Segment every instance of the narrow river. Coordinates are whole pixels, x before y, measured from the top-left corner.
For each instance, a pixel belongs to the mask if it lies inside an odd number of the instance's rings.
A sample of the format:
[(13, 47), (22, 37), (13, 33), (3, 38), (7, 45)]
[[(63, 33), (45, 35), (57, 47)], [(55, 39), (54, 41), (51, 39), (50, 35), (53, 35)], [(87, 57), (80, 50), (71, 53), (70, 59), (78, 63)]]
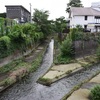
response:
[(98, 71), (100, 71), (100, 64), (98, 64), (90, 68), (90, 69), (79, 72), (69, 77), (66, 77), (52, 84), (50, 87), (42, 85), (36, 82), (38, 78), (46, 72), (50, 67), (53, 61), (53, 46), (54, 42), (52, 39), (48, 47), (44, 57), (43, 60), (43, 62), (37, 71), (31, 74), (22, 80), (23, 81), (18, 82), (8, 89), (2, 93), (0, 95), (0, 100), (59, 100), (67, 93), (76, 85), (83, 81), (84, 80), (91, 77), (93, 75)]

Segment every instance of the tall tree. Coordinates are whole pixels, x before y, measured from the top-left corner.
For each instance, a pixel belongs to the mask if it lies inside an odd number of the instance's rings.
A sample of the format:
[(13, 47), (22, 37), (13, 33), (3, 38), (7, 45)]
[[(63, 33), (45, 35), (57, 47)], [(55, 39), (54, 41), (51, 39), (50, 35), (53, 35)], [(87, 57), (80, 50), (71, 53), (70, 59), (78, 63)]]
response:
[(52, 22), (53, 21), (49, 20), (48, 21), (49, 13), (50, 12), (42, 10), (34, 9), (33, 18), (34, 23), (39, 26), (41, 30), (44, 34), (46, 36), (51, 33), (52, 33)]
[(62, 33), (63, 31), (67, 26), (67, 22), (64, 16), (63, 16), (59, 18), (56, 18), (55, 25), (55, 29), (57, 33)]
[(69, 14), (70, 8), (71, 7), (83, 7), (82, 2), (81, 4), (81, 0), (69, 0), (69, 3), (67, 5), (66, 12), (68, 12)]
[(58, 38), (61, 43), (63, 39), (63, 33), (62, 35), (64, 28), (65, 30), (67, 26), (67, 22), (65, 18), (66, 17), (61, 16), (63, 17), (57, 18), (56, 17), (55, 26), (55, 32), (59, 33), (58, 34)]

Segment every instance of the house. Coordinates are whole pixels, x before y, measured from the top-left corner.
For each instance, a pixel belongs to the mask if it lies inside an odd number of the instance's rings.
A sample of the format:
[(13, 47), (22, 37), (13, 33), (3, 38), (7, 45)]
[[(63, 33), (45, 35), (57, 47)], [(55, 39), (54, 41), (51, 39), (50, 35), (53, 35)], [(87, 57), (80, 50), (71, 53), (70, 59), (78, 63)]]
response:
[(7, 12), (6, 17), (8, 18), (16, 20), (18, 23), (23, 23), (30, 22), (30, 20), (31, 16), (30, 18), (31, 14), (27, 9), (26, 10), (23, 6), (19, 5), (8, 5), (4, 6), (6, 7), (6, 14)]
[(92, 32), (99, 32), (100, 30), (100, 2), (95, 2), (97, 3), (92, 3), (91, 7), (71, 7), (69, 15), (70, 28), (73, 28), (77, 26), (77, 25), (81, 25), (84, 29)]

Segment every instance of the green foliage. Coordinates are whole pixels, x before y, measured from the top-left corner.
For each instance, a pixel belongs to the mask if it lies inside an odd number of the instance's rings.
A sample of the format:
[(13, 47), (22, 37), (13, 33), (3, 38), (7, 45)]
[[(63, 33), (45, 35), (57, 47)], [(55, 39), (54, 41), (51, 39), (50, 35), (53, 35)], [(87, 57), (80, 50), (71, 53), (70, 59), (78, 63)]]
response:
[(91, 39), (91, 34), (89, 33), (84, 33), (83, 35), (83, 39), (87, 41)]
[(82, 26), (78, 25), (77, 24), (76, 28), (74, 28), (70, 29), (70, 37), (73, 41), (78, 40), (83, 40), (81, 39), (85, 38), (83, 32)]
[(100, 45), (97, 49), (96, 54), (98, 59), (100, 60)]
[(0, 39), (0, 43), (1, 41), (5, 43), (4, 44), (8, 47), (11, 41), (9, 37), (7, 36), (2, 36)]
[(57, 58), (56, 57), (54, 63), (57, 64), (67, 64), (71, 62), (71, 57), (64, 56), (60, 55), (58, 55)]
[(2, 58), (10, 54), (11, 53), (10, 49), (11, 41), (9, 37), (7, 36), (2, 36), (0, 39), (0, 58)]
[(93, 89), (92, 89), (90, 94), (91, 100), (100, 100), (100, 85), (95, 86)]
[(47, 11), (40, 10), (36, 9), (33, 9), (35, 10), (33, 16), (33, 20), (36, 25), (40, 28), (40, 30), (44, 35), (46, 37), (53, 32), (53, 23), (52, 25), (53, 21), (52, 20), (48, 20), (49, 14), (49, 12)]
[(18, 49), (22, 51), (22, 53), (24, 48), (25, 50), (25, 46), (24, 46), (26, 43), (26, 34), (24, 34), (22, 30), (22, 26), (20, 25), (16, 25), (14, 26), (13, 26), (10, 34), (9, 35), (11, 39), (13, 47), (15, 48), (13, 49)]
[(44, 37), (42, 32), (38, 32), (37, 29), (36, 25), (34, 24), (29, 24), (28, 23), (21, 25), (17, 25), (13, 26), (10, 34), (9, 35), (11, 39), (14, 46), (12, 46), (16, 49), (18, 49), (22, 51), (22, 53), (23, 53), (28, 45), (31, 45), (37, 42), (42, 38)]
[(50, 79), (49, 78), (45, 78), (41, 77), (40, 79), (39, 77), (39, 81), (48, 82), (46, 83), (50, 82)]
[(77, 32), (76, 34), (75, 32), (75, 36), (74, 40), (82, 40), (83, 38), (83, 34), (84, 36), (83, 32)]
[(65, 23), (67, 23), (65, 19), (66, 18), (62, 16), (62, 17), (56, 19), (55, 24), (55, 31), (58, 33), (62, 33), (63, 31), (67, 26), (67, 24)]
[(62, 56), (71, 57), (73, 54), (72, 44), (72, 40), (71, 39), (67, 37), (62, 43), (61, 46), (60, 51), (61, 49), (61, 54)]
[(97, 41), (100, 45), (100, 34), (99, 33), (97, 37)]
[(0, 17), (5, 18), (6, 18), (6, 13), (0, 13)]
[(78, 25), (75, 27), (79, 30), (78, 31), (82, 32), (83, 30), (82, 26), (80, 25)]
[(83, 7), (82, 3), (81, 5), (81, 0), (69, 0), (69, 3), (67, 5), (66, 12), (70, 13), (68, 12), (70, 12), (70, 7)]
[(72, 41), (68, 36), (62, 43), (60, 46), (60, 50), (59, 55), (56, 56), (54, 62), (56, 64), (63, 64), (70, 63), (72, 59), (74, 51), (73, 53), (72, 42)]
[[(12, 20), (4, 19), (5, 18), (0, 18), (0, 58), (6, 57), (7, 56), (13, 52), (17, 50), (16, 49), (21, 51), (22, 53), (23, 54), (29, 46), (31, 49), (34, 45), (35, 47), (35, 44), (39, 42), (43, 39), (45, 35), (41, 30), (41, 29), (40, 25), (34, 23), (34, 24), (27, 23), (25, 24), (14, 24)], [(48, 31), (49, 27), (46, 27), (46, 31), (50, 32)]]
[(0, 36), (7, 35), (8, 35), (9, 31), (10, 33), (11, 28), (10, 27), (16, 24), (15, 23), (13, 20), (9, 19), (0, 18)]
[(78, 31), (78, 29), (77, 28), (73, 28), (71, 29), (70, 30), (70, 38), (74, 41), (76, 37), (76, 35)]
[(16, 60), (2, 67), (0, 67), (0, 75), (2, 73), (6, 73), (13, 70), (17, 67), (18, 67), (19, 64), (23, 62), (21, 61), (23, 60), (20, 59)]

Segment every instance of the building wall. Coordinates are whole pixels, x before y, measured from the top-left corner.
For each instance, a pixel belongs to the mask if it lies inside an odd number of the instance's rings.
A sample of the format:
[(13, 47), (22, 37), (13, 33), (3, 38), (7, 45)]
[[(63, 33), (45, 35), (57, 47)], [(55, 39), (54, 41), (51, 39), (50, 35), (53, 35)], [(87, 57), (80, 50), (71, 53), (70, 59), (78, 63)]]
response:
[(20, 19), (21, 13), (21, 8), (19, 7), (7, 7), (6, 11), (7, 13), (7, 18), (16, 19), (16, 18)]
[(7, 18), (13, 19), (17, 19), (19, 23), (29, 22), (30, 20), (30, 13), (25, 9), (21, 6), (14, 6), (16, 7), (12, 6), (6, 6)]
[(86, 21), (85, 19), (85, 16), (71, 16), (70, 21), (70, 28), (74, 28), (75, 27), (78, 25), (81, 25), (84, 29), (86, 25), (88, 27), (86, 29), (92, 32), (96, 32), (96, 31), (100, 32), (100, 26), (96, 27), (98, 28), (96, 29), (95, 25), (99, 25), (100, 23), (100, 19), (96, 19), (95, 16), (88, 16)]
[(73, 16), (70, 21), (70, 25), (72, 28), (78, 26), (76, 25), (81, 25), (84, 29), (84, 25), (88, 25), (88, 23), (94, 23), (94, 16), (88, 16), (86, 21), (85, 19), (85, 16)]
[(30, 20), (30, 14), (29, 13), (24, 10), (26, 9), (21, 9), (21, 19), (22, 17), (24, 21), (29, 22)]

